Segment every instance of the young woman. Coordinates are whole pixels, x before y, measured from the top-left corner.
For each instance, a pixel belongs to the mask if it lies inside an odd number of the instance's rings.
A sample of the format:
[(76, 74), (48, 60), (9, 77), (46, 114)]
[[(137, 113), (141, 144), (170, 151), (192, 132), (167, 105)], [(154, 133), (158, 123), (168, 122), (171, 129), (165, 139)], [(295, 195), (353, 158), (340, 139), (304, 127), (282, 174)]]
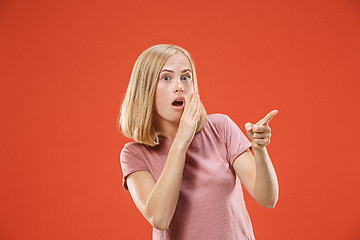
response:
[(129, 191), (138, 209), (153, 227), (153, 239), (225, 240), (242, 239), (255, 239), (250, 219), (244, 202), (241, 182), (255, 200), (262, 206), (273, 209), (278, 199), (278, 185), (276, 175), (266, 148), (270, 141), (269, 121), (278, 113), (274, 109), (256, 124), (247, 123), (245, 126), (250, 142), (238, 127), (228, 116), (221, 114), (207, 115), (200, 100), (194, 63), (189, 53), (178, 46), (162, 44), (151, 47), (142, 53), (136, 61), (121, 109), (119, 122), (124, 135), (136, 141), (125, 145), (120, 154), (124, 188)]

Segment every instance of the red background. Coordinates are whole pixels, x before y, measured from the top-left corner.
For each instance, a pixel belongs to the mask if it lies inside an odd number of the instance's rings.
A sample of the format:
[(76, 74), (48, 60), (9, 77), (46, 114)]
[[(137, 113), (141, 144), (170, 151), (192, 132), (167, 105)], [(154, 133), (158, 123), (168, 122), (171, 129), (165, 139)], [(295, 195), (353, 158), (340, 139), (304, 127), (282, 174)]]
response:
[(246, 201), (257, 239), (360, 239), (360, 214), (359, 161), (358, 150), (360, 113), (359, 109), (360, 51), (360, 3), (355, 0), (290, 1), (286, 0), (232, 1), (90, 1), (17, 1), (3, 0), (0, 4), (0, 60), (1, 96), (0, 236), (1, 240), (26, 239), (151, 239), (151, 228), (134, 205), (129, 194), (121, 186), (121, 172), (119, 164), (119, 151), (128, 140), (116, 131), (117, 114), (128, 83), (133, 65), (139, 54), (149, 46), (160, 43), (178, 44), (191, 52), (197, 64), (200, 94), (208, 113), (227, 113), (244, 131), (244, 124), (248, 121), (255, 123), (275, 107), (280, 112), (270, 123), (273, 135), (268, 148), (278, 176), (281, 196), (275, 209), (269, 210), (261, 207), (246, 193)]

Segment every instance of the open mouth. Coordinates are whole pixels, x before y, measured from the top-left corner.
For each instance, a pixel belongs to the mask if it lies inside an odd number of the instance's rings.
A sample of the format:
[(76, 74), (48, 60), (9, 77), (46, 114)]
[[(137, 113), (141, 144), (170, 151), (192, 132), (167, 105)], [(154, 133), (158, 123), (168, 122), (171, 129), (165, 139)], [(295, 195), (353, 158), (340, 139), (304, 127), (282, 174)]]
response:
[(182, 106), (183, 105), (183, 101), (181, 100), (176, 100), (171, 104), (174, 106)]

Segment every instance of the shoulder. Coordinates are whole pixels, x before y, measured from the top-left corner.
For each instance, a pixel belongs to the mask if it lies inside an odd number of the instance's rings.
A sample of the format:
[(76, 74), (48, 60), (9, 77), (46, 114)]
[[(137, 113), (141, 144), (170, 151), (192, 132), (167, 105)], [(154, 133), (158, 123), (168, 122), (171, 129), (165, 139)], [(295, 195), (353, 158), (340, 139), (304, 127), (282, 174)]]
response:
[(121, 152), (136, 151), (137, 147), (137, 144), (139, 143), (133, 142), (129, 142), (125, 144), (121, 151)]
[(136, 142), (129, 142), (125, 144), (121, 151), (120, 156), (120, 160), (123, 161), (130, 157), (131, 158), (141, 158), (142, 152), (141, 148), (146, 147), (141, 144)]
[(217, 113), (215, 114), (211, 114), (207, 116), (208, 118), (209, 127), (214, 128), (221, 134), (226, 138), (227, 137), (239, 131), (241, 131), (239, 127), (234, 120), (231, 119), (228, 115), (224, 114)]
[(129, 157), (129, 156), (143, 159), (148, 157), (152, 155), (153, 153), (158, 151), (159, 145), (153, 147), (137, 142), (127, 142), (123, 147), (120, 154), (120, 158)]
[(138, 151), (144, 151), (146, 149), (153, 148), (149, 146), (138, 142), (129, 142), (125, 144), (122, 150), (125, 151), (129, 150)]
[(217, 128), (217, 129), (221, 129), (230, 122), (232, 122), (231, 118), (228, 115), (220, 113), (214, 113), (216, 114), (211, 114), (207, 115), (207, 122), (211, 125)]
[(214, 124), (223, 123), (229, 119), (229, 116), (225, 114), (219, 113), (214, 113), (216, 114), (211, 114), (207, 115), (207, 118), (208, 122)]
[(227, 123), (229, 119), (230, 119), (228, 115), (220, 113), (216, 113), (214, 114), (208, 114), (207, 117), (207, 122), (205, 126), (204, 127), (205, 132), (209, 132), (209, 131), (213, 132), (217, 135), (224, 136), (224, 129), (226, 128), (225, 126), (229, 123)]

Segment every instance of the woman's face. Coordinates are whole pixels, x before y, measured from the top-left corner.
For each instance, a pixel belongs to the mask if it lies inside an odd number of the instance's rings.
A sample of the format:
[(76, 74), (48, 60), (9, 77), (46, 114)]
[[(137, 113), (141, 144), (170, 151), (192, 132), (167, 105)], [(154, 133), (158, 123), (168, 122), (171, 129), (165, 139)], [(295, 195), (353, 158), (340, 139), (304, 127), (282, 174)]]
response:
[(155, 119), (157, 126), (162, 125), (166, 122), (170, 122), (174, 123), (179, 122), (186, 103), (185, 100), (186, 96), (187, 96), (194, 91), (193, 85), (192, 72), (191, 66), (186, 56), (182, 52), (178, 52), (171, 56), (168, 60), (160, 72), (156, 90), (154, 103), (155, 105)]

